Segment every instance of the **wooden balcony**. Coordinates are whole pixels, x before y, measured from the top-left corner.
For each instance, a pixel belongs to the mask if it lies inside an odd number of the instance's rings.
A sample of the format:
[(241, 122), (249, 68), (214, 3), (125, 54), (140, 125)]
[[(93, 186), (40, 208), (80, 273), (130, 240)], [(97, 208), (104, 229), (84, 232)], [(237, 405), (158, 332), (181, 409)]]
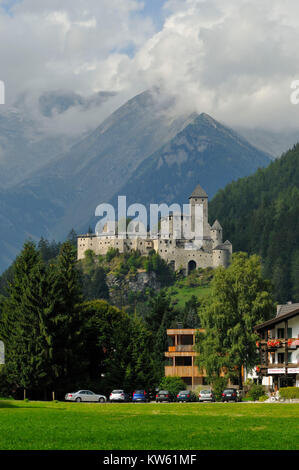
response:
[(194, 345), (177, 345), (175, 346), (169, 346), (168, 351), (169, 352), (193, 352)]
[(204, 374), (200, 372), (197, 366), (165, 366), (165, 376), (169, 376), (190, 377), (203, 377)]

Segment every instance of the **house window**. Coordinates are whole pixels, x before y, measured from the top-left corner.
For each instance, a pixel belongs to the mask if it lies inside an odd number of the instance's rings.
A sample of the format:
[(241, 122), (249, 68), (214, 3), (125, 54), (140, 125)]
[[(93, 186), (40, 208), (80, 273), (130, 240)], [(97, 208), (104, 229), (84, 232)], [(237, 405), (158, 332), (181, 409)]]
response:
[(178, 366), (191, 366), (192, 364), (192, 357), (188, 356), (184, 357), (183, 355), (182, 357), (178, 356), (179, 357), (175, 357), (175, 365)]
[[(279, 339), (283, 339), (285, 336), (285, 332), (284, 328), (278, 328), (277, 331), (277, 338)], [(287, 335), (288, 339), (292, 338), (292, 328), (288, 328), (287, 333)]]
[[(280, 364), (284, 364), (285, 360), (285, 353), (278, 353), (278, 363)], [(288, 354), (288, 363), (292, 363), (292, 354), (290, 351)]]

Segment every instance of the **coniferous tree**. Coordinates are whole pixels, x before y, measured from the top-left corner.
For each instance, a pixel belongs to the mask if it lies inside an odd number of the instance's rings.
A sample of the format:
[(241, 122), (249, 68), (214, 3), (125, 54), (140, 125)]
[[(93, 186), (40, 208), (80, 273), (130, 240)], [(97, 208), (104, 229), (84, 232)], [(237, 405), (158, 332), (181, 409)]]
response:
[(39, 386), (46, 381), (47, 358), (45, 353), (44, 316), (47, 300), (47, 280), (45, 268), (33, 242), (27, 242), (14, 264), (13, 271), (13, 277), (8, 290), (8, 296), (2, 302), (0, 329), (0, 335), (6, 346), (6, 361), (5, 370), (7, 381), (16, 388), (32, 389)]
[(47, 314), (47, 330), (51, 338), (52, 348), (52, 365), (51, 370), (53, 389), (61, 392), (67, 385), (74, 382), (76, 377), (79, 379), (81, 371), (84, 369), (84, 357), (82, 349), (82, 320), (80, 306), (82, 299), (82, 295), (80, 281), (80, 275), (76, 263), (76, 254), (72, 243), (68, 241), (62, 244), (59, 255), (56, 262), (50, 265), (49, 270), (49, 297), (51, 300), (48, 307)]

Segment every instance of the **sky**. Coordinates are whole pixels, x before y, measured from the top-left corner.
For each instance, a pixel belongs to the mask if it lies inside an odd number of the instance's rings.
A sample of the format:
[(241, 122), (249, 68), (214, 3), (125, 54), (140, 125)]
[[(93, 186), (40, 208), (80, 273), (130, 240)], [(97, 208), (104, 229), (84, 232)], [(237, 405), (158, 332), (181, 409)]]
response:
[[(176, 97), (176, 112), (205, 112), (227, 124), (274, 129), (296, 129), (299, 125), (299, 105), (292, 104), (290, 100), (292, 82), (299, 79), (299, 2), (293, 0), (185, 0), (0, 0), (0, 80), (5, 81), (6, 105), (10, 106), (23, 99), (32, 113), (38, 113), (38, 97), (47, 91), (60, 90), (72, 91), (87, 96), (100, 91), (114, 91), (118, 96), (96, 113), (71, 110), (63, 116), (65, 128), (91, 124), (96, 119), (100, 122), (114, 109), (136, 94), (155, 86)], [(61, 115), (47, 127), (61, 127)]]

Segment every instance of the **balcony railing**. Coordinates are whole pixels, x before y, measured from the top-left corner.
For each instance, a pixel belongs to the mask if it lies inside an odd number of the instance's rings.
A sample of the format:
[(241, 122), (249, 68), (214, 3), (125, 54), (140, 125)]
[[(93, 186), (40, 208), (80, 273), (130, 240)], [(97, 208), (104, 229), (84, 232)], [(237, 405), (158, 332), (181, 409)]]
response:
[(179, 345), (175, 346), (169, 346), (168, 348), (168, 352), (193, 352), (194, 350), (194, 346), (192, 345)]
[(189, 377), (193, 377), (191, 376), (197, 377), (201, 377), (205, 375), (205, 373), (200, 372), (197, 366), (191, 367), (193, 366), (165, 366), (165, 376), (172, 376)]

